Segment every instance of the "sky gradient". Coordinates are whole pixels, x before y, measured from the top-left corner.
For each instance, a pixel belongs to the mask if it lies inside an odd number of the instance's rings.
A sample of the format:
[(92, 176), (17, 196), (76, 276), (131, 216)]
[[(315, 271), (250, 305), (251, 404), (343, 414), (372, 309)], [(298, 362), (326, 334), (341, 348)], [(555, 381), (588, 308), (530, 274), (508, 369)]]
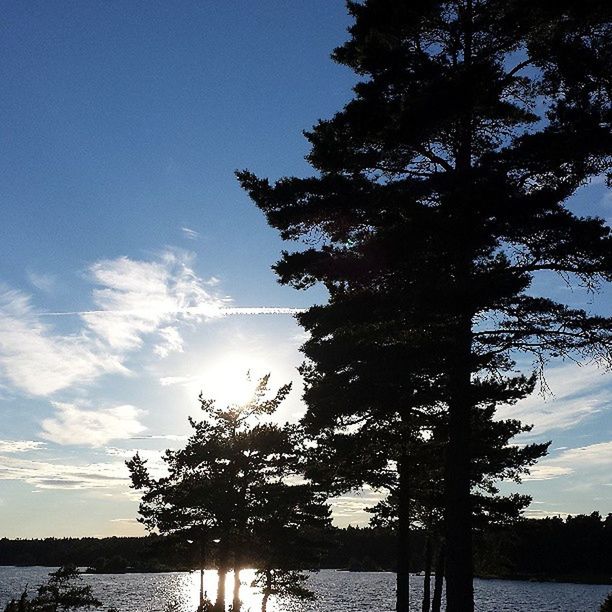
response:
[[(143, 528), (135, 522), (138, 499), (129, 488), (124, 460), (138, 450), (156, 466), (162, 449), (180, 445), (188, 432), (187, 415), (196, 415), (199, 390), (222, 401), (237, 400), (246, 393), (244, 373), (272, 373), (273, 386), (294, 380), (294, 389), (278, 417), (296, 421), (303, 412), (298, 367), (303, 333), (289, 313), (227, 312), (233, 308), (301, 308), (326, 299), (321, 288), (300, 292), (278, 285), (270, 268), (284, 245), (235, 182), (233, 171), (247, 167), (262, 176), (307, 175), (307, 144), (301, 133), (322, 117), (329, 117), (350, 98), (354, 75), (328, 58), (331, 50), (345, 39), (348, 18), (341, 0), (311, 0), (303, 3), (269, 0), (261, 2), (204, 0), (200, 2), (4, 2), (0, 39), (0, 135), (4, 151), (0, 161), (0, 537), (23, 537), (140, 534)], [(554, 396), (535, 396), (504, 412), (536, 425), (526, 440), (552, 440), (551, 452), (519, 490), (534, 495), (531, 516), (612, 510), (612, 440), (609, 408), (612, 397), (612, 376), (589, 366), (564, 363), (551, 365), (547, 379)], [(543, 277), (535, 283), (553, 297), (611, 315), (609, 289), (594, 297), (558, 278)], [(571, 204), (584, 213), (612, 218), (612, 200), (600, 181), (584, 187)], [(333, 502), (337, 524), (367, 522), (363, 507), (377, 497), (372, 491)]]

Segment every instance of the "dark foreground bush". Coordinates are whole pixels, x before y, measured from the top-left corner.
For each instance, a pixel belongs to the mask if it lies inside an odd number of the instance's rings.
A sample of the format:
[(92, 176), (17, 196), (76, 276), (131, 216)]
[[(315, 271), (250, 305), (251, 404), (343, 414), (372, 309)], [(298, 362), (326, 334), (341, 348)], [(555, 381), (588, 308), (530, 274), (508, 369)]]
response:
[(602, 604), (600, 608), (600, 612), (612, 612), (612, 593), (610, 593), (607, 597)]
[(75, 566), (64, 566), (49, 574), (49, 580), (38, 588), (36, 596), (30, 601), (26, 588), (18, 600), (13, 599), (6, 606), (4, 612), (53, 612), (97, 608), (102, 605), (100, 601), (94, 597), (90, 586), (80, 584), (81, 576)]

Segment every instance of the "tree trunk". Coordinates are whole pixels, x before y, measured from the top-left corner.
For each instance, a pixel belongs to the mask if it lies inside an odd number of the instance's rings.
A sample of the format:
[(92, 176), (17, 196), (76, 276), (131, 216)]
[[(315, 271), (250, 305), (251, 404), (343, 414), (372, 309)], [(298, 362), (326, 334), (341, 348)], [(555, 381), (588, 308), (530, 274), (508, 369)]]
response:
[(233, 595), (232, 612), (237, 612), (241, 609), (240, 591), (241, 582), (240, 581), (240, 566), (237, 562), (234, 567), (233, 588)]
[(218, 569), (218, 584), (217, 595), (215, 605), (215, 612), (225, 612), (225, 585), (227, 572), (227, 568), (223, 567)]
[(270, 569), (266, 569), (266, 585), (264, 589), (263, 594), (262, 605), (261, 612), (267, 612), (267, 607), (270, 596), (272, 592), (272, 573)]
[(204, 593), (204, 569), (202, 566), (200, 569), (200, 584), (199, 601), (199, 605), (198, 610), (201, 612), (204, 608), (204, 602), (205, 598)]
[(445, 547), (443, 542), (441, 542), (438, 548), (435, 571), (434, 592), (432, 601), (431, 612), (441, 612), (441, 604), (442, 598), (445, 567)]
[(216, 600), (214, 608), (215, 612), (225, 612), (225, 589), (226, 577), (228, 569), (227, 558), (227, 551), (222, 550), (220, 555), (218, 573), (218, 584)]
[(471, 337), (471, 319), (464, 323), (458, 334), (459, 349), (454, 360), (454, 370), (450, 372), (449, 433), (446, 462), (446, 590), (447, 612), (473, 612), (473, 583), (472, 539), (471, 524), (472, 516), (470, 492), (471, 432)]
[(431, 568), (432, 558), (431, 533), (428, 531), (426, 540), (425, 557), (424, 580), (423, 591), (422, 612), (430, 612), (431, 581)]
[(396, 594), (396, 612), (409, 612), (409, 597), (410, 593), (409, 584), (410, 558), (410, 543), (409, 539), (410, 531), (410, 497), (409, 456), (407, 452), (404, 452), (399, 462), (399, 483), (398, 534), (397, 572), (396, 581), (397, 585)]
[(470, 491), (471, 439), (471, 418), (472, 408), (471, 385), (472, 363), (472, 305), (471, 284), (474, 253), (472, 249), (471, 235), (473, 231), (472, 200), (473, 105), (471, 76), (473, 32), (473, 0), (465, 0), (460, 11), (461, 26), (463, 30), (463, 68), (465, 75), (463, 99), (459, 102), (465, 108), (458, 132), (458, 142), (456, 162), (457, 183), (456, 220), (456, 237), (454, 271), (454, 298), (456, 302), (454, 348), (450, 356), (448, 377), (449, 387), (449, 434), (446, 458), (445, 490), (446, 496), (446, 612), (474, 612), (473, 591), (472, 517)]
[(199, 605), (199, 609), (201, 612), (204, 608), (205, 595), (204, 588), (204, 576), (206, 560), (205, 555), (206, 548), (204, 538), (200, 539), (199, 553), (200, 559), (199, 558), (200, 568), (200, 582)]

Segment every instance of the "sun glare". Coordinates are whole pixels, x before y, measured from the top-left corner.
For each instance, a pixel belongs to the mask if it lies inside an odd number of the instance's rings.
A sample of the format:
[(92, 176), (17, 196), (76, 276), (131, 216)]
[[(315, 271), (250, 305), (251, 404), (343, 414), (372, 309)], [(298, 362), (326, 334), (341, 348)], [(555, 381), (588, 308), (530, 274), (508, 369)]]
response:
[(204, 396), (215, 399), (218, 405), (243, 404), (251, 398), (258, 380), (269, 371), (261, 360), (248, 355), (236, 354), (227, 354), (216, 360), (203, 370), (201, 378), (201, 390)]
[[(241, 609), (245, 612), (258, 612), (261, 607), (262, 594), (255, 590), (251, 585), (255, 577), (255, 569), (243, 569), (240, 573), (241, 584), (240, 593), (240, 597), (242, 604)], [(193, 603), (196, 607), (199, 595), (200, 575), (197, 570), (191, 574), (191, 580), (185, 585), (184, 591), (181, 596), (181, 601), (191, 603), (194, 610)], [(214, 570), (206, 570), (204, 577), (204, 588), (206, 597), (212, 602), (215, 601), (217, 589), (217, 572)], [(233, 592), (233, 572), (228, 572), (225, 583), (226, 595), (226, 602), (231, 603)], [(279, 608), (274, 598), (272, 598), (268, 606), (268, 612), (277, 612)]]

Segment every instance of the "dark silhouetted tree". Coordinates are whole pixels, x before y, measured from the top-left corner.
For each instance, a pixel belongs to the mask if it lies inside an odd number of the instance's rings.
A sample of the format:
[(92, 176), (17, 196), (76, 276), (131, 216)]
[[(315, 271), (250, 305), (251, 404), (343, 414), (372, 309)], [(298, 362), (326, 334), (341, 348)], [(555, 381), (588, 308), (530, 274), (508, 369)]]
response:
[[(326, 483), (331, 481), (331, 489), (340, 493), (364, 484), (389, 491), (388, 497), (369, 510), (373, 513), (372, 525), (397, 528), (400, 520), (400, 484), (397, 466), (401, 450), (401, 430), (398, 424), (379, 420), (354, 429), (349, 433), (333, 433), (320, 436), (310, 473), (313, 477)], [(471, 477), (474, 523), (480, 529), (492, 525), (507, 524), (515, 520), (530, 501), (529, 496), (519, 495), (500, 496), (497, 485), (498, 480), (509, 480), (517, 482), (546, 451), (548, 444), (513, 445), (512, 438), (531, 429), (512, 419), (493, 421), (494, 406), (480, 406), (473, 414), (472, 463)], [(430, 549), (429, 562), (425, 564), (426, 575), (431, 571), (434, 543), (440, 548), (443, 531), (444, 502), (443, 489), (444, 463), (443, 459), (448, 429), (446, 411), (428, 414), (419, 438), (414, 436), (410, 444), (409, 478), (410, 526), (428, 532), (426, 548)], [(429, 597), (425, 592), (423, 604), (429, 610)], [(409, 550), (400, 550), (401, 554), (413, 556)], [(410, 569), (410, 557), (404, 563)]]
[[(281, 281), (302, 289), (321, 281), (330, 293), (329, 303), (298, 316), (312, 338), (305, 344), (308, 420), (317, 429), (342, 427), (381, 406), (394, 409), (411, 429), (413, 410), (441, 402), (448, 410), (445, 486), (447, 608), (449, 612), (473, 611), (471, 470), (472, 414), (483, 404), (499, 405), (505, 396), (518, 400), (530, 391), (529, 379), (515, 374), (513, 358), (518, 350), (532, 353), (539, 368), (550, 356), (610, 360), (611, 321), (536, 294), (531, 282), (536, 274), (554, 272), (595, 289), (612, 275), (612, 251), (609, 229), (601, 219), (577, 216), (567, 201), (586, 181), (610, 171), (612, 42), (609, 3), (601, 1), (462, 0), (405, 2), (393, 0), (367, 0), (347, 3), (355, 20), (347, 43), (336, 50), (333, 57), (360, 75), (353, 100), (332, 119), (319, 122), (307, 136), (313, 146), (308, 159), (318, 173), (314, 178), (286, 178), (272, 184), (245, 171), (238, 174), (240, 182), (284, 239), (307, 239), (308, 249), (285, 254), (276, 267)], [(408, 610), (407, 591), (398, 583), (398, 610)]]
[[(232, 559), (235, 573), (233, 610), (240, 608), (239, 577), (243, 561), (241, 552), (252, 545), (259, 533), (259, 525), (273, 520), (273, 513), (283, 513), (290, 517), (290, 509), (301, 508), (302, 513), (320, 511), (322, 522), (329, 511), (310, 486), (287, 484), (287, 477), (297, 475), (301, 468), (300, 447), (296, 427), (288, 425), (282, 426), (271, 422), (270, 418), (290, 391), (290, 385), (283, 386), (275, 395), (268, 397), (268, 375), (257, 383), (252, 399), (243, 404), (218, 409), (213, 400), (199, 398), (204, 415), (202, 420), (189, 419), (193, 432), (184, 448), (166, 452), (163, 457), (169, 474), (153, 479), (143, 460), (137, 455), (127, 463), (131, 473), (134, 488), (144, 491), (140, 507), (141, 521), (150, 529), (156, 529), (163, 533), (181, 534), (185, 537), (201, 537), (207, 545), (212, 538), (219, 540), (217, 557), (219, 580), (215, 609), (225, 610), (225, 577)], [(286, 501), (290, 508), (282, 508)]]
[(262, 490), (252, 530), (255, 548), (258, 552), (257, 574), (253, 585), (262, 591), (262, 612), (266, 612), (269, 599), (273, 595), (281, 599), (313, 599), (314, 595), (305, 585), (306, 575), (299, 570), (318, 568), (321, 555), (327, 546), (323, 540), (331, 524), (329, 508), (323, 496), (309, 484), (289, 484), (276, 482)]

